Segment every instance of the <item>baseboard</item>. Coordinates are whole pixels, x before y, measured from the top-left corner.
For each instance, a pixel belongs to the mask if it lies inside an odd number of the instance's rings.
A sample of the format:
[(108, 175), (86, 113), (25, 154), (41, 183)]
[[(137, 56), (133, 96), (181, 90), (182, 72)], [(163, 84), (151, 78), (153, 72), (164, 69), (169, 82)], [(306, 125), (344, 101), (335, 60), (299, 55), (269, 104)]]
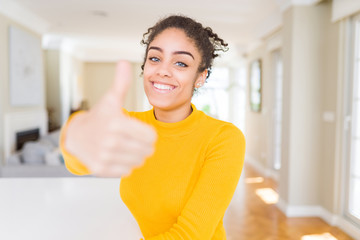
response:
[(266, 172), (266, 176), (270, 178), (271, 178), (277, 182), (279, 181), (279, 174), (275, 171), (277, 170), (267, 169)]
[(360, 239), (360, 228), (351, 222), (342, 217), (338, 217), (337, 219), (336, 217), (336, 224), (333, 224), (338, 227), (348, 234), (349, 235), (355, 239)]
[(275, 170), (269, 169), (264, 166), (255, 158), (251, 156), (246, 156), (245, 161), (249, 164), (255, 169), (255, 171), (259, 172), (262, 176), (274, 179), (276, 181), (280, 180), (279, 179), (278, 175)]
[(319, 217), (330, 225), (339, 227), (341, 229), (349, 235), (355, 239), (360, 239), (360, 228), (351, 222), (344, 218), (340, 216), (333, 214), (322, 207), (317, 205), (290, 206), (282, 199), (279, 199), (277, 206), (288, 218), (295, 217)]
[(265, 167), (256, 159), (250, 156), (246, 156), (245, 158), (245, 162), (249, 164), (250, 166), (251, 164), (251, 167), (255, 169), (255, 171), (259, 172), (260, 175), (265, 176), (266, 176), (266, 174)]
[(277, 208), (286, 216), (288, 217), (287, 212), (287, 203), (279, 196), (278, 202), (276, 204)]
[(280, 198), (277, 204), (277, 207), (288, 217), (317, 217), (321, 218), (329, 224), (334, 225), (336, 221), (336, 216), (328, 211), (324, 208), (318, 205), (307, 205), (293, 206), (289, 206), (284, 200)]
[[(321, 206), (319, 205), (311, 205), (289, 206), (283, 199), (279, 198), (279, 200), (276, 205), (279, 209), (281, 211), (289, 218), (294, 217), (318, 217), (325, 221), (329, 225), (338, 227), (355, 239), (360, 239), (360, 227), (356, 225), (352, 222), (342, 216), (337, 215), (330, 212)], [(277, 176), (273, 174), (270, 170), (263, 166), (257, 159), (250, 156), (246, 156), (246, 162), (252, 166), (257, 172), (263, 176), (270, 177), (276, 179)]]

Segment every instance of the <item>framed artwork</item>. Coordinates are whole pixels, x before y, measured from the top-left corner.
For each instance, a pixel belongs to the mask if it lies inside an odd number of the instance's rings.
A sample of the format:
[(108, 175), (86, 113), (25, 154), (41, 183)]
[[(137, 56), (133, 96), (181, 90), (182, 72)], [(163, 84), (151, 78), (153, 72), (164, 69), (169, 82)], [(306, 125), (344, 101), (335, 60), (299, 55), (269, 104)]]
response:
[(43, 103), (44, 79), (41, 43), (41, 38), (34, 35), (20, 28), (13, 26), (9, 26), (9, 74), (10, 102), (12, 106), (38, 106)]
[(253, 61), (250, 66), (250, 107), (252, 111), (257, 112), (261, 112), (262, 102), (262, 93), (261, 95), (262, 89), (262, 76), (261, 61), (262, 60), (258, 59), (254, 61)]

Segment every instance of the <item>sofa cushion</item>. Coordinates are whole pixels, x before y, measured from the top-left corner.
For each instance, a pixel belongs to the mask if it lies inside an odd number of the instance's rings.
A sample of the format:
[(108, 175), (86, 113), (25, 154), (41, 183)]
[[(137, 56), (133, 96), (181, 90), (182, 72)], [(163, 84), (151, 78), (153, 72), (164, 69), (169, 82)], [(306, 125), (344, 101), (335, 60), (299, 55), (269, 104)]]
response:
[(51, 151), (51, 148), (46, 144), (42, 144), (39, 142), (26, 142), (24, 146), (22, 152), (22, 159), (25, 165), (26, 164), (44, 164), (45, 162), (44, 157), (47, 152)]

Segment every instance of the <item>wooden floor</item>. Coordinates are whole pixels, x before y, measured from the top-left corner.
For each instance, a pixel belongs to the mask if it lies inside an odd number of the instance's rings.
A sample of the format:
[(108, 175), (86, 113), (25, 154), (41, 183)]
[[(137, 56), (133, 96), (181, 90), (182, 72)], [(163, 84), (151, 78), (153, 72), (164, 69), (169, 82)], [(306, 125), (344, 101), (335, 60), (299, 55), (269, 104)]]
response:
[(271, 192), (271, 188), (276, 191), (276, 183), (270, 179), (264, 178), (255, 171), (247, 164), (246, 164), (236, 191), (224, 218), (224, 223), (228, 240), (354, 240), (339, 229), (340, 228), (330, 226), (325, 222), (319, 218), (288, 218), (273, 204), (267, 204), (255, 193), (260, 189), (266, 189), (265, 192)]

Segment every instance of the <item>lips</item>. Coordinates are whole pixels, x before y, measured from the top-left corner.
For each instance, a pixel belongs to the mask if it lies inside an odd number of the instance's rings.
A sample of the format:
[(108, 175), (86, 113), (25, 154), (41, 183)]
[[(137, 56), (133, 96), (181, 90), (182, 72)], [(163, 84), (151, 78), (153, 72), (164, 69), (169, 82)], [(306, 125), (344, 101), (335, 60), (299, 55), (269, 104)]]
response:
[(166, 92), (174, 90), (176, 87), (177, 86), (162, 83), (152, 82), (152, 84), (157, 91)]

